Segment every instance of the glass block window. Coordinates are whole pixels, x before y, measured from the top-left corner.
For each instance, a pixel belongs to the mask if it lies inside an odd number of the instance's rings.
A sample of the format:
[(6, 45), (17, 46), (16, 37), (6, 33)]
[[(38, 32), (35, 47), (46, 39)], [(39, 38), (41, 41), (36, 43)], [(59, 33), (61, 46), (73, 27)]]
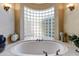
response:
[(50, 37), (54, 37), (55, 24), (54, 13), (54, 7), (44, 10), (35, 10), (25, 7), (24, 8), (24, 36), (28, 36), (26, 37), (30, 36), (35, 37), (44, 37), (45, 36)]

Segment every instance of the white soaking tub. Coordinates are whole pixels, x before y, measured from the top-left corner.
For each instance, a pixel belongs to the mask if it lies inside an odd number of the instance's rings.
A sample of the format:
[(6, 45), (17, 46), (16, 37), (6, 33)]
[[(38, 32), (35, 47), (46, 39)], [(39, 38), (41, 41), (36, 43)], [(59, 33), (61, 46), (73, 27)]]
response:
[(29, 40), (27, 41), (23, 41), (19, 43), (11, 48), (11, 53), (15, 54), (13, 55), (24, 56), (37, 56), (35, 55), (40, 56), (51, 56), (58, 55), (62, 55), (68, 51), (68, 49), (64, 44), (64, 43), (58, 41), (48, 40), (39, 41), (33, 40)]

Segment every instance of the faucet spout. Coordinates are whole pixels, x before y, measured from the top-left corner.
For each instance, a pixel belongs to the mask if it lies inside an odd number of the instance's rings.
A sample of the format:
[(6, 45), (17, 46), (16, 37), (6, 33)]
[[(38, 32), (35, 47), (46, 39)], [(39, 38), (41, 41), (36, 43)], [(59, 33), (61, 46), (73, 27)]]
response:
[(59, 55), (60, 50), (59, 48), (56, 52), (56, 55)]
[(48, 56), (48, 53), (45, 51), (42, 52), (46, 55), (44, 56)]

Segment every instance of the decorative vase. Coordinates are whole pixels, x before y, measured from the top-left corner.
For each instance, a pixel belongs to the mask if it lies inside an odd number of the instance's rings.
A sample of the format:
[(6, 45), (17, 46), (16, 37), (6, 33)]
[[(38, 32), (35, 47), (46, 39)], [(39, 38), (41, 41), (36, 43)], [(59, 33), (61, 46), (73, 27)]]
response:
[(17, 41), (19, 37), (18, 34), (14, 33), (13, 35), (12, 33), (11, 40), (13, 42)]

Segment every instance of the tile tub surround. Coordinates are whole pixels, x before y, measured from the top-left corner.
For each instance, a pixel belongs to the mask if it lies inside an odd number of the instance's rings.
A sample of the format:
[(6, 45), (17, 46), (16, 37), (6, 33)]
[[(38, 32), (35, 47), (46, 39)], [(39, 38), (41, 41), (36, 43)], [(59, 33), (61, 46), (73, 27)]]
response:
[[(78, 54), (75, 50), (77, 48), (73, 45), (69, 43), (64, 43), (68, 48), (68, 52), (62, 55), (63, 56), (79, 56), (79, 52)], [(5, 50), (1, 53), (0, 52), (0, 56), (16, 56), (14, 55), (10, 52), (11, 47), (14, 46), (20, 42), (22, 41), (18, 41), (17, 43), (13, 43), (7, 46), (6, 46)], [(28, 56), (28, 55), (27, 54), (27, 56)], [(36, 55), (35, 54), (35, 56), (36, 56)], [(50, 55), (49, 54), (49, 56), (50, 56)]]

